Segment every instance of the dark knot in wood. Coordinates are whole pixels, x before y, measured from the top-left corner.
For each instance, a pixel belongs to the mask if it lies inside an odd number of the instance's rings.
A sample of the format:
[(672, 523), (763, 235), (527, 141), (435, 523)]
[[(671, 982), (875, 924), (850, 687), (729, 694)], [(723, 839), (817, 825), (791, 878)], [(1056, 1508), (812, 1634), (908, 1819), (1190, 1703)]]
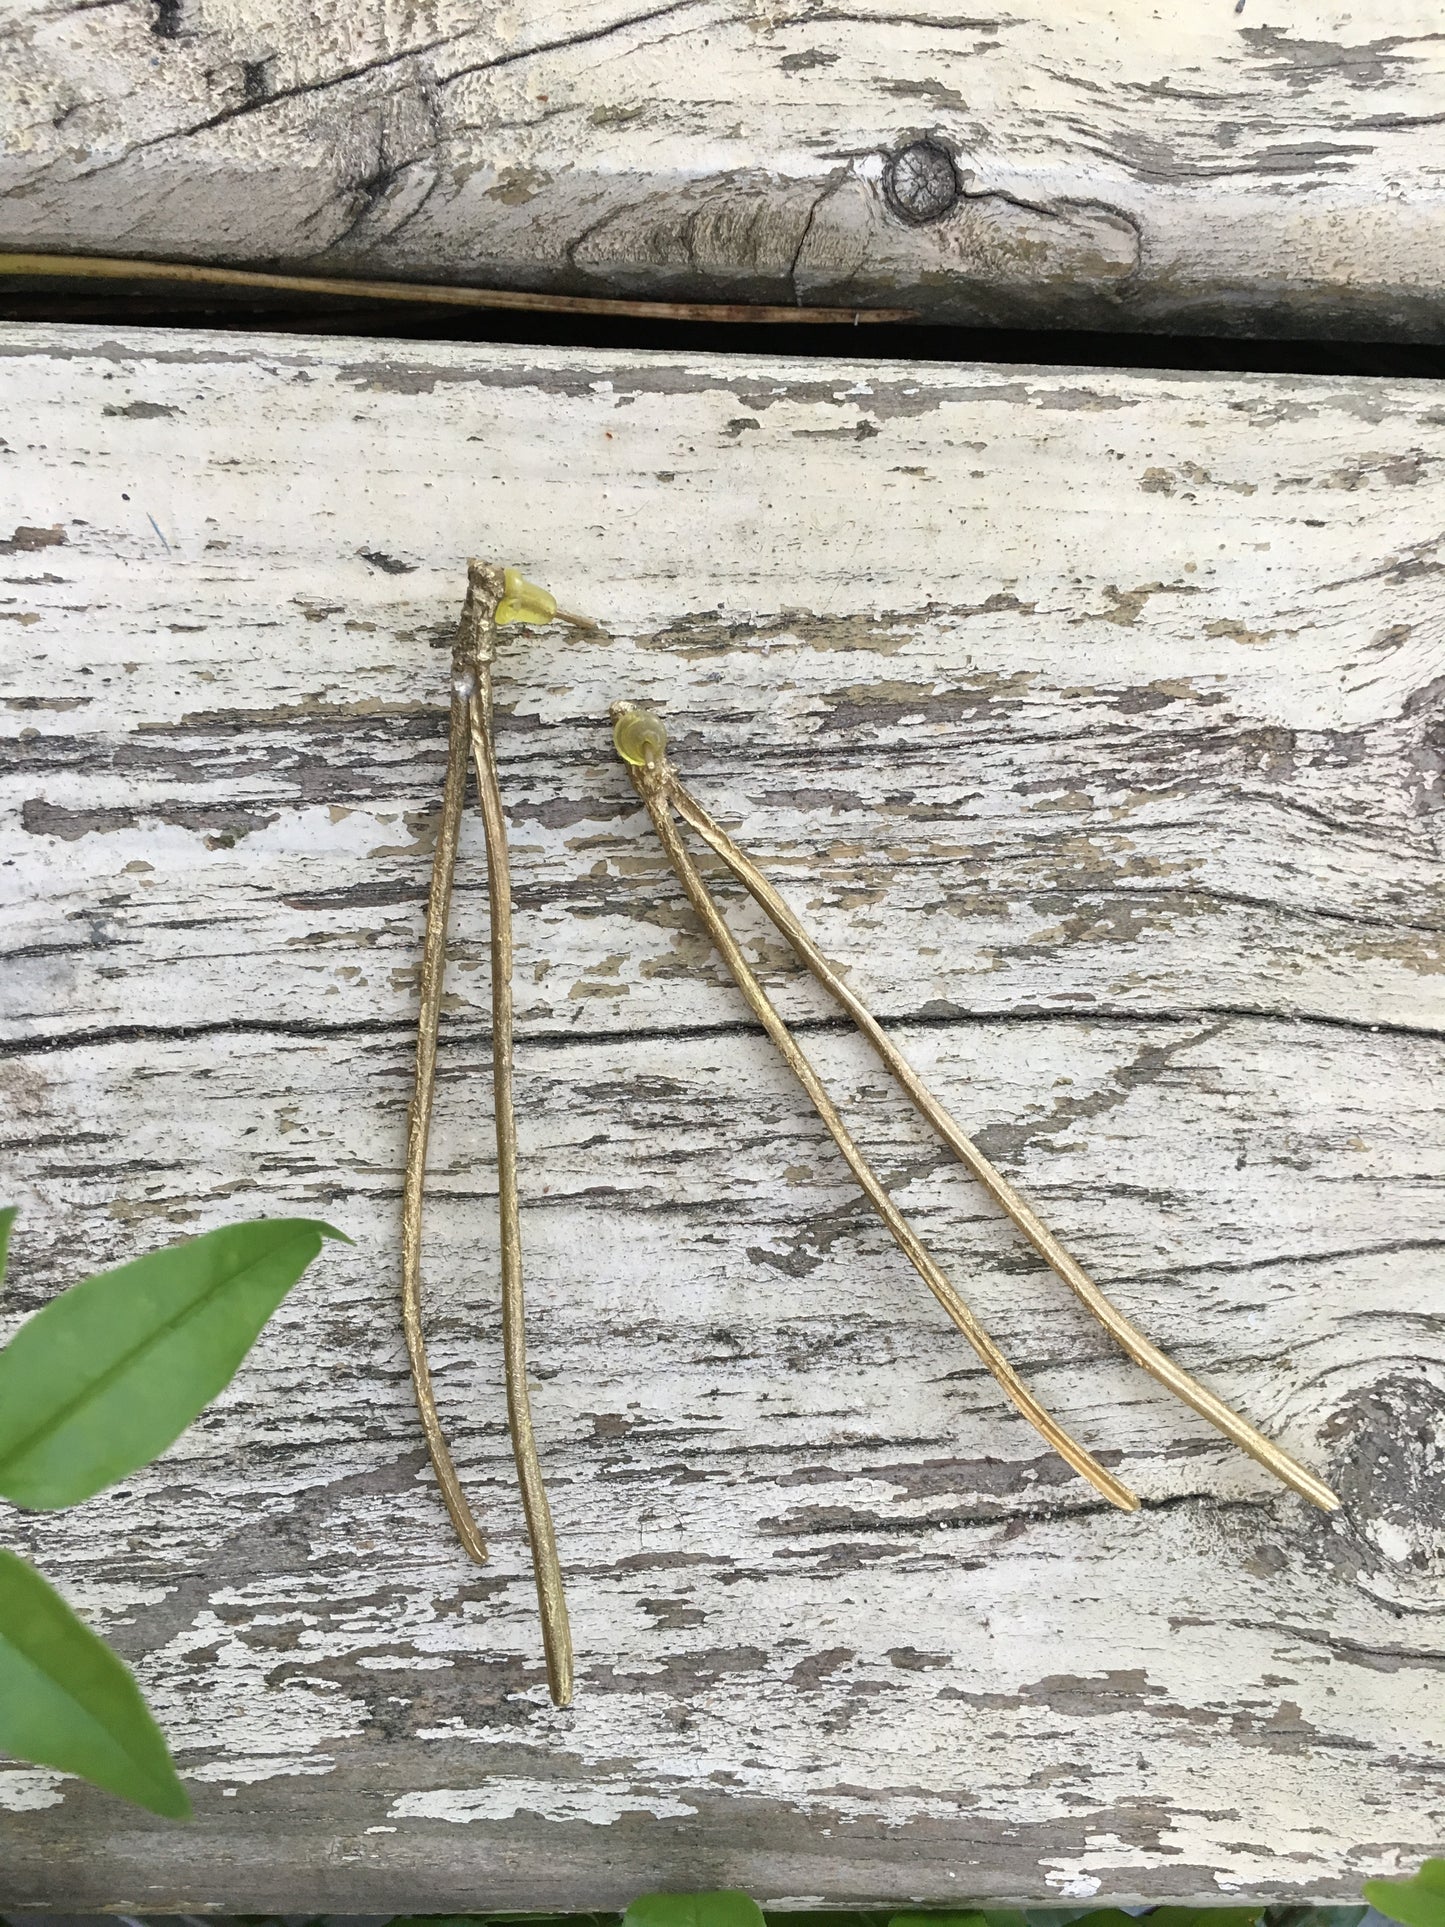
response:
[(920, 225), (938, 220), (958, 202), (961, 190), (954, 159), (947, 149), (936, 141), (924, 139), (912, 143), (889, 158), (884, 171), (884, 189), (887, 200), (895, 213), (909, 224)]

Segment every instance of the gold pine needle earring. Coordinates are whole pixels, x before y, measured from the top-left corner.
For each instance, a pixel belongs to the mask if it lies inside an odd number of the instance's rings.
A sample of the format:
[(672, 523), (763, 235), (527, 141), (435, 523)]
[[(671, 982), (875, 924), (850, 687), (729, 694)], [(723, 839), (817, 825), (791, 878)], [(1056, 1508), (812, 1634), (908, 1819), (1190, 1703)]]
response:
[(559, 619), (587, 629), (595, 625), (558, 608), (553, 597), (524, 580), (516, 570), (470, 561), (468, 587), (453, 652), (448, 760), (425, 926), (415, 1082), (409, 1117), (403, 1204), (402, 1277), (403, 1326), (419, 1412), (439, 1487), (463, 1547), (478, 1564), (487, 1561), (486, 1545), (455, 1471), (435, 1405), (421, 1319), (421, 1232), (427, 1149), (434, 1096), (438, 1032), (452, 887), (458, 852), (469, 759), (475, 766), (488, 864), (495, 1130), (497, 1143), (504, 1370), (510, 1434), (532, 1552), (550, 1694), (559, 1707), (571, 1702), (573, 1674), (570, 1630), (554, 1530), (535, 1443), (527, 1382), (515, 1123), (512, 1090), (512, 945), (509, 863), (492, 732), (492, 671), (498, 627), (515, 621), (541, 625)]
[(1140, 1502), (1037, 1403), (919, 1240), (849, 1133), (813, 1067), (749, 966), (681, 839), (674, 816), (690, 826), (761, 908), (811, 974), (846, 1011), (914, 1107), (980, 1182), (1037, 1251), (1135, 1362), (1287, 1485), (1326, 1512), (1338, 1509), (1341, 1502), (1331, 1489), (1159, 1350), (1113, 1305), (933, 1095), (862, 1003), (825, 959), (786, 904), (750, 859), (685, 788), (666, 756), (666, 732), (658, 717), (628, 702), (612, 705), (615, 744), (683, 888), (751, 1009), (806, 1091), (868, 1200), (920, 1275), (1015, 1405), (1070, 1465), (1116, 1505), (1134, 1511)]

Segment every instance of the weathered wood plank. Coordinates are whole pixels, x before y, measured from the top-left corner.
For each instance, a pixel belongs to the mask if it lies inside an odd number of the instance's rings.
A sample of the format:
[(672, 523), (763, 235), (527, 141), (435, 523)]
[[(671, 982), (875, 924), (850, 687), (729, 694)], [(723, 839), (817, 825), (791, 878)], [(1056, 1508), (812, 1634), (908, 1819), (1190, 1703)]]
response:
[(681, 0), (641, 7), (599, 0), (478, 11), (450, 0), (420, 9), (203, 8), (197, 0), (120, 0), (104, 5), (23, 6), (0, 26), (0, 244), (339, 270), (599, 294), (915, 305), (930, 318), (955, 322), (1436, 339), (1442, 334), (1445, 42), (1416, 5), (1378, 0), (1351, 9), (1256, 0), (1184, 14), (1102, 4), (996, 15), (957, 5)]
[[(444, 1908), (609, 1905), (650, 1884), (735, 1883), (772, 1898), (1352, 1893), (1365, 1873), (1419, 1857), (1441, 1838), (1441, 1239), (1441, 616), (1445, 420), (1425, 385), (898, 368), (13, 329), (0, 342), (0, 583), (7, 738), (0, 782), (0, 1143), (21, 1216), (7, 1308), (12, 1323), (76, 1273), (160, 1237), (254, 1211), (323, 1211), (358, 1238), (304, 1282), (225, 1399), (162, 1462), (83, 1510), (3, 1523), (137, 1661), (197, 1796), (198, 1823), (169, 1831), (53, 1775), (1, 1768), (0, 1897), (13, 1906)], [(863, 1139), (1030, 1384), (1144, 1496), (1137, 1519), (1106, 1513), (1011, 1413), (843, 1182), (836, 1156), (707, 954), (606, 744), (605, 703), (626, 692), (663, 702), (695, 787), (756, 847), (971, 1128), (1145, 1328), (1340, 1486), (1344, 1516), (1309, 1515), (1118, 1357), (893, 1099), (853, 1040), (823, 1022), (811, 1038)], [(462, 555), (511, 555), (607, 623), (595, 641), (518, 634), (506, 651), (500, 743), (518, 875), (519, 1109), (538, 1427), (571, 1583), (581, 1689), (572, 1713), (549, 1708), (500, 1402), (478, 846), (459, 905), (428, 1239), (429, 1323), (460, 1466), (497, 1543), (482, 1572), (455, 1554), (419, 1445), (396, 1314), (397, 1218), (417, 945)], [(817, 1024), (823, 1007), (759, 940), (787, 1007)]]

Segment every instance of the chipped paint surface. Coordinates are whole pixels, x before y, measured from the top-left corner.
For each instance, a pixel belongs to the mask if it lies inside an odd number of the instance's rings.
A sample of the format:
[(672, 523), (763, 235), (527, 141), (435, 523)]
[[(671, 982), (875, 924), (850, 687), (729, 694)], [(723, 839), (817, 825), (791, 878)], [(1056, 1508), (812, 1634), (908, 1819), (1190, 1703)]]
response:
[[(162, 1461), (87, 1508), (2, 1523), (137, 1665), (200, 1814), (183, 1837), (56, 1776), (4, 1769), (3, 1898), (71, 1907), (402, 1910), (601, 1905), (698, 1880), (832, 1900), (1337, 1894), (1420, 1859), (1443, 1835), (1439, 1621), (1445, 1598), (1441, 1248), (1445, 420), (1424, 384), (761, 361), (17, 328), (0, 335), (0, 608), (21, 615), (0, 652), (1, 1120), (7, 1195), (18, 1203), (6, 1329), (84, 1268), (245, 1213), (316, 1212), (350, 1232), (280, 1310), (235, 1384)], [(809, 1044), (899, 1198), (1034, 1389), (1144, 1497), (1137, 1518), (1107, 1513), (1012, 1414), (875, 1227), (698, 933), (609, 748), (605, 706), (621, 694), (657, 702), (697, 792), (754, 849), (978, 1139), (1145, 1329), (1339, 1486), (1343, 1516), (1309, 1514), (1115, 1354), (833, 1026)], [(486, 1037), (486, 924), (479, 837), (469, 825), (456, 911), (427, 1235), (427, 1310), (440, 1398), (494, 1555), (480, 1570), (455, 1551), (419, 1443), (396, 1311), (399, 1187), (419, 935), (442, 760), (447, 652), (468, 551), (509, 558), (606, 625), (597, 637), (517, 633), (503, 651), (498, 736), (516, 879), (519, 1110), (534, 1402), (571, 1592), (581, 1683), (572, 1712), (549, 1707), (501, 1407)], [(791, 1014), (824, 1015), (752, 914), (737, 918)]]
[[(1260, 0), (1181, 11), (1094, 0), (1065, 9), (768, 0), (526, 0), (490, 10), (448, 0), (417, 7), (290, 9), (250, 0), (217, 5), (59, 0), (0, 22), (0, 246), (119, 253), (648, 298), (909, 305), (951, 322), (1438, 340), (1442, 323), (1445, 42), (1416, 0), (1366, 0), (1344, 12), (1322, 0)], [(921, 225), (903, 219), (887, 188), (891, 162), (921, 139), (951, 160), (957, 194)]]
[(0, 1770), (0, 1809), (14, 1814), (60, 1805), (64, 1798), (65, 1776), (48, 1770), (8, 1770)]
[(686, 1801), (669, 1800), (654, 1789), (634, 1790), (600, 1775), (583, 1785), (569, 1788), (542, 1779), (531, 1783), (513, 1777), (500, 1785), (460, 1789), (440, 1788), (404, 1796), (389, 1809), (392, 1819), (433, 1819), (465, 1825), (477, 1820), (508, 1821), (522, 1813), (549, 1821), (581, 1821), (594, 1826), (609, 1826), (628, 1814), (647, 1814), (657, 1818), (692, 1817), (698, 1809)]

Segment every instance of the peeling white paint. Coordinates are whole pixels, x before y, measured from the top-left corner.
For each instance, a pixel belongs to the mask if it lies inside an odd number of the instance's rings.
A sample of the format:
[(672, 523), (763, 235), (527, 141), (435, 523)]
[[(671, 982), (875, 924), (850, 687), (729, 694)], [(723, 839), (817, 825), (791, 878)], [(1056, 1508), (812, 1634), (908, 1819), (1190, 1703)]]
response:
[(15, 1813), (41, 1810), (61, 1805), (64, 1799), (63, 1787), (70, 1777), (47, 1769), (0, 1769), (0, 1808)]
[(1385, 1557), (1394, 1563), (1400, 1564), (1407, 1560), (1414, 1548), (1414, 1543), (1409, 1535), (1387, 1519), (1374, 1522), (1371, 1531), (1371, 1536)]
[(603, 1828), (628, 1815), (646, 1814), (656, 1818), (692, 1817), (698, 1809), (689, 1803), (597, 1779), (584, 1788), (563, 1795), (553, 1783), (508, 1781), (502, 1785), (468, 1789), (440, 1788), (404, 1796), (389, 1809), (390, 1819), (430, 1819), (466, 1824), (476, 1821), (504, 1821), (524, 1812), (550, 1821), (580, 1821)]
[[(326, 1775), (334, 1770), (335, 1761), (322, 1753), (303, 1756), (263, 1755), (249, 1758), (233, 1753), (224, 1760), (184, 1769), (183, 1778), (198, 1783), (234, 1782), (237, 1786), (257, 1784), (272, 1779), (303, 1776), (312, 1777)], [(235, 1788), (230, 1786), (226, 1791), (234, 1795)]]
[(1102, 1883), (1098, 1877), (1070, 1870), (1068, 1863), (1054, 1863), (1055, 1870), (1045, 1872), (1049, 1888), (1067, 1899), (1089, 1899), (1097, 1894)]
[(439, 1656), (387, 1656), (365, 1655), (358, 1658), (358, 1665), (374, 1671), (432, 1671), (449, 1669), (455, 1664), (451, 1659)]

